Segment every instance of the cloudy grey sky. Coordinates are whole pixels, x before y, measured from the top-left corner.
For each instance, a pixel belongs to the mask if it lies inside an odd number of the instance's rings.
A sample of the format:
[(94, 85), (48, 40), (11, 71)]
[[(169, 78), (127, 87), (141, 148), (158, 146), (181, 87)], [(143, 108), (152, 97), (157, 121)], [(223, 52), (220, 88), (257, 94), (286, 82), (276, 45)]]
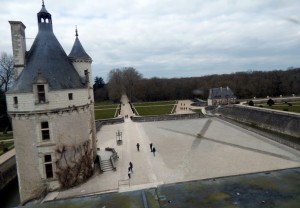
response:
[[(111, 69), (130, 66), (134, 67), (146, 78), (155, 77), (186, 77), (216, 74), (231, 73), (239, 71), (285, 69), (291, 66), (300, 67), (300, 0), (178, 0), (45, 0), (46, 9), (52, 14), (54, 33), (68, 55), (75, 38), (75, 25), (78, 26), (80, 40), (86, 51), (93, 59), (93, 75), (105, 78)], [(28, 51), (37, 33), (37, 20), (36, 15), (41, 8), (42, 0), (1, 0), (0, 15), (0, 52), (6, 52), (12, 55), (9, 19), (21, 21), (26, 25), (27, 49)]]

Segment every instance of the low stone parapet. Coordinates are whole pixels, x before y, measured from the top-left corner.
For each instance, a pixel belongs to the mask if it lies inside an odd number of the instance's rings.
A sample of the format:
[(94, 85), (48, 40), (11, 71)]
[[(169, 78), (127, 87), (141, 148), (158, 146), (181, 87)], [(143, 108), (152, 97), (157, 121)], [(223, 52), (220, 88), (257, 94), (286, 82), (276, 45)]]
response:
[(132, 121), (137, 122), (149, 122), (158, 121), (175, 120), (193, 119), (202, 118), (206, 117), (201, 113), (193, 113), (191, 114), (180, 114), (168, 115), (150, 116), (131, 116)]
[(104, 119), (96, 120), (95, 122), (96, 126), (96, 130), (97, 132), (100, 131), (100, 130), (103, 124), (104, 125), (109, 125), (113, 124), (122, 123), (124, 122), (124, 117), (116, 117), (118, 118)]
[(217, 109), (217, 113), (218, 113), (225, 117), (244, 123), (254, 126), (258, 126), (258, 127), (276, 132), (285, 134), (293, 137), (300, 138), (300, 115), (294, 114), (278, 111), (274, 111), (258, 108), (242, 106), (234, 105), (232, 106), (224, 106)]

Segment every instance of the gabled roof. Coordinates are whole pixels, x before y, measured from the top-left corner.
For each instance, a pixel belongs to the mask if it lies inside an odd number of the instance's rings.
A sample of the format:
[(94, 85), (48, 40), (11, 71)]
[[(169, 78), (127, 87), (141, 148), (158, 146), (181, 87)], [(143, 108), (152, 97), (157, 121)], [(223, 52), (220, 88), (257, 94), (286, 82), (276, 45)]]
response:
[(236, 98), (235, 96), (229, 87), (224, 88), (220, 87), (221, 88), (211, 88), (210, 91), (208, 99), (219, 99), (232, 98)]
[(91, 57), (87, 54), (82, 46), (77, 34), (77, 30), (76, 33), (76, 38), (74, 44), (70, 53), (69, 56), (70, 59), (74, 60), (78, 59), (83, 60), (92, 61)]
[[(39, 22), (39, 31), (32, 46), (30, 50), (26, 55), (26, 61), (25, 66), (23, 70), (18, 78), (15, 82), (14, 86), (7, 93), (15, 93), (32, 92), (32, 85), (37, 76), (41, 76), (48, 80), (49, 90), (56, 90), (67, 89), (84, 88), (86, 84), (82, 82), (80, 77), (78, 73), (70, 61), (68, 57), (52, 31), (52, 22), (50, 18), (50, 23)], [(43, 5), (42, 11), (47, 11)], [(49, 16), (51, 18), (50, 13)]]

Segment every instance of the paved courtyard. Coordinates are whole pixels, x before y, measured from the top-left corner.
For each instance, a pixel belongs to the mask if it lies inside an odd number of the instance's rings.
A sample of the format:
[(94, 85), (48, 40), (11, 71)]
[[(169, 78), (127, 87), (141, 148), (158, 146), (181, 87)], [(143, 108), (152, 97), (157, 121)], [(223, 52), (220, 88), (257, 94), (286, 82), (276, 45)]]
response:
[[(55, 194), (57, 199), (81, 195), (85, 195), (115, 191), (122, 192), (154, 187), (162, 184), (226, 176), (290, 168), (296, 167), (300, 167), (300, 152), (272, 141), (259, 135), (216, 118), (208, 118), (188, 120), (168, 121), (141, 123), (132, 122), (129, 117), (123, 124), (107, 125), (103, 126), (97, 136), (100, 151), (107, 147), (115, 148), (120, 158), (116, 163), (117, 170), (103, 173), (96, 173), (90, 180), (83, 184), (72, 189), (60, 192)], [(116, 133), (119, 129), (122, 133), (123, 145), (116, 145)], [(125, 102), (127, 104), (122, 107), (121, 115), (132, 115), (129, 105)], [(127, 172), (130, 160), (133, 164), (133, 173), (130, 182), (128, 179)], [(157, 151), (155, 157), (150, 151), (150, 144), (152, 142)], [(140, 143), (140, 151), (137, 151), (136, 144)]]

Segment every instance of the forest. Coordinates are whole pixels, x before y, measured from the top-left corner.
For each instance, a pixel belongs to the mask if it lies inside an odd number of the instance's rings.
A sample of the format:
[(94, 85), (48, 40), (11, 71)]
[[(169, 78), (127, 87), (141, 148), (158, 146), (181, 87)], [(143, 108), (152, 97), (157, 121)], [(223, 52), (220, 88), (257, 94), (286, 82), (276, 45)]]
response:
[(135, 69), (129, 66), (128, 68), (114, 69), (109, 72), (107, 85), (104, 83), (101, 77), (102, 82), (100, 85), (97, 81), (98, 77), (95, 78), (94, 90), (95, 100), (100, 101), (109, 99), (115, 102), (119, 102), (119, 98), (124, 91), (132, 102), (141, 101), (177, 100), (178, 99), (192, 99), (196, 97), (205, 100), (208, 98), (209, 90), (211, 88), (224, 87), (229, 87), (239, 99), (243, 99), (264, 98), (268, 96), (272, 97), (285, 96), (300, 95), (300, 68), (292, 68), (285, 70), (261, 71), (255, 71), (239, 72), (228, 74), (217, 74), (198, 77), (178, 78), (159, 78), (155, 77), (147, 79), (142, 77), (142, 75)]

